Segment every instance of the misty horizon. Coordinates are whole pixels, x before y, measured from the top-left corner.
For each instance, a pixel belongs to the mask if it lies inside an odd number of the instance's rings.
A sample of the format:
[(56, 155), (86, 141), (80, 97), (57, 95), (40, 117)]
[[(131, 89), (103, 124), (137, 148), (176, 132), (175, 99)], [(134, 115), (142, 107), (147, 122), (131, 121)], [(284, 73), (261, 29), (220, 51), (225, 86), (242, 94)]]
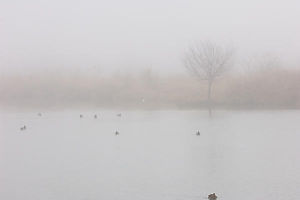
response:
[(97, 67), (106, 72), (112, 72), (118, 70), (133, 70), (150, 67), (163, 73), (183, 72), (182, 63), (182, 56), (189, 46), (200, 41), (210, 40), (220, 44), (233, 46), (237, 51), (237, 63), (236, 68), (243, 68), (243, 61), (266, 55), (273, 55), (280, 58), (288, 67), (299, 68), (299, 61), (300, 44), (299, 37), (300, 33), (299, 11), (300, 3), (296, 1), (271, 1), (267, 0), (259, 1), (243, 2), (232, 0), (224, 2), (202, 1), (191, 0), (187, 1), (126, 1), (84, 1), (86, 2), (64, 0), (60, 1), (12, 1), (2, 0), (0, 10), (0, 24), (1, 28), (0, 37), (0, 67), (1, 73), (11, 72), (21, 72), (33, 70), (62, 67), (73, 68), (84, 68)]
[(202, 200), (237, 200), (300, 199), (300, 173), (299, 144), (300, 134), (300, 0), (228, 0), (224, 1), (210, 0), (109, 0), (0, 0), (0, 200)]

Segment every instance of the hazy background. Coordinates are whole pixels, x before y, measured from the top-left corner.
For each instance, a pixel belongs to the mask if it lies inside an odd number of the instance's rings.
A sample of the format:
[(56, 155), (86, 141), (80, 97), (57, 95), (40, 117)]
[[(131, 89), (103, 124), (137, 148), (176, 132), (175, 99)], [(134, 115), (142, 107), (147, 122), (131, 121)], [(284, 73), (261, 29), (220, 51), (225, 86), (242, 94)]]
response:
[[(232, 200), (299, 199), (300, 193), (299, 126), (300, 104), (300, 0), (293, 0), (235, 0), (218, 1), (186, 0), (121, 0), (98, 1), (54, 0), (0, 0), (0, 200), (59, 200), (63, 199), (82, 200), (104, 199), (109, 200), (195, 200), (206, 199), (209, 194), (216, 193), (219, 200)], [(200, 41), (211, 41), (216, 44), (234, 49), (231, 69), (214, 81), (212, 88), (212, 102), (207, 100), (207, 82), (197, 80), (188, 73), (183, 64), (183, 59), (188, 47)], [(199, 109), (210, 108), (212, 104), (213, 112)]]
[[(276, 60), (275, 64), (284, 70), (293, 70), (288, 74), (292, 74), (299, 69), (300, 31), (300, 1), (285, 0), (279, 1), (264, 0), (242, 1), (229, 0), (225, 1), (209, 1), (193, 0), (178, 1), (174, 0), (154, 1), (133, 0), (123, 1), (69, 1), (65, 0), (55, 1), (22, 1), (0, 0), (0, 42), (1, 104), (16, 101), (22, 101), (37, 105), (38, 99), (42, 100), (46, 97), (38, 94), (34, 91), (41, 91), (53, 97), (52, 102), (62, 102), (61, 98), (55, 97), (65, 95), (67, 99), (72, 100), (77, 99), (69, 93), (72, 85), (74, 91), (82, 89), (81, 96), (90, 95), (100, 90), (108, 90), (97, 97), (106, 96), (109, 102), (115, 97), (107, 97), (111, 88), (100, 84), (101, 81), (124, 85), (120, 78), (116, 78), (116, 74), (124, 76), (135, 76), (149, 70), (155, 74), (169, 79), (173, 76), (187, 76), (182, 63), (182, 57), (188, 46), (198, 41), (210, 40), (219, 44), (232, 46), (235, 50), (235, 64), (231, 72), (247, 73), (253, 69), (261, 68), (265, 59)], [(205, 93), (205, 86), (197, 86), (203, 89), (192, 89), (199, 84), (195, 82), (183, 88), (192, 91), (191, 98), (199, 102), (197, 91)], [(177, 93), (182, 82), (177, 81), (171, 82), (166, 80), (173, 88), (171, 93)], [(288, 88), (298, 83), (299, 71), (297, 76), (292, 78), (294, 82), (288, 84)], [(299, 93), (295, 92), (299, 88), (293, 88), (291, 94), (294, 102)], [(79, 87), (78, 84), (91, 85), (86, 88)], [(146, 94), (138, 94), (136, 98), (141, 99)], [(104, 80), (103, 76), (110, 77), (110, 81)], [(194, 82), (187, 77), (180, 77), (188, 81)], [(120, 89), (120, 92), (131, 88), (127, 87)], [(81, 102), (90, 100), (76, 98)], [(142, 85), (139, 81), (131, 85)], [(284, 75), (280, 79), (290, 79)], [(158, 84), (157, 88), (162, 89), (162, 85)], [(159, 103), (163, 100), (155, 98)], [(176, 100), (177, 105), (183, 103)], [(277, 86), (273, 84), (275, 91)], [(289, 103), (285, 103), (288, 108)], [(101, 87), (106, 89), (97, 89)]]

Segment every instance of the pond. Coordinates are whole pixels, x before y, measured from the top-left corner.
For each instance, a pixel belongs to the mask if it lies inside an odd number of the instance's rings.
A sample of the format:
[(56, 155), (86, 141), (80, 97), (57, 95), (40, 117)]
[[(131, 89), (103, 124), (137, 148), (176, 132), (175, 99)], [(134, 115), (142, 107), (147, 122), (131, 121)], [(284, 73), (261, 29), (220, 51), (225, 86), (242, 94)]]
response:
[[(212, 118), (204, 111), (101, 111), (84, 111), (41, 112), (40, 116), (37, 112), (1, 112), (0, 117), (0, 199), (11, 200), (61, 200), (65, 199), (80, 200), (182, 200), (207, 199), (207, 195), (215, 192), (220, 200), (239, 200), (296, 199), (300, 198), (300, 111), (214, 111)], [(26, 130), (20, 130), (25, 124)], [(200, 135), (195, 134), (199, 131)]]

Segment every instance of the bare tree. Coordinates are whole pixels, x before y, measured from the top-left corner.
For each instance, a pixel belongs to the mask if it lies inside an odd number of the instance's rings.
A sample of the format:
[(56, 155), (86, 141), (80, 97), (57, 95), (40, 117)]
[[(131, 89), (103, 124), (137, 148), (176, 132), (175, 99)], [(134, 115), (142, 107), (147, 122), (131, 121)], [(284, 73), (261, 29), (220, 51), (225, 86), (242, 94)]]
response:
[(207, 96), (207, 100), (209, 112), (211, 115), (211, 92), (212, 86), (216, 78), (222, 75), (230, 66), (230, 62), (232, 58), (233, 54), (233, 50), (230, 48), (226, 48), (222, 47), (210, 42), (201, 42), (201, 43), (191, 46), (187, 52), (185, 56), (184, 61), (185, 66), (189, 73), (196, 77), (199, 80), (206, 80), (208, 84)]

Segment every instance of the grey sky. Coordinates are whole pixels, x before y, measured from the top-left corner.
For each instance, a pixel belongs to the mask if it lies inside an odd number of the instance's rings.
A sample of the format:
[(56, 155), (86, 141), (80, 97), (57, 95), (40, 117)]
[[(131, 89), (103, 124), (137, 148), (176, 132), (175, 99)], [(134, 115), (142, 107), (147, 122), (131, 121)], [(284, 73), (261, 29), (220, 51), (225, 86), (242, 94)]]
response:
[(22, 70), (30, 68), (59, 67), (83, 67), (97, 66), (105, 70), (123, 68), (151, 67), (163, 71), (180, 70), (182, 54), (190, 43), (201, 40), (211, 40), (225, 44), (231, 44), (237, 49), (239, 57), (269, 53), (281, 56), (285, 60), (293, 64), (300, 63), (299, 53), (300, 49), (300, 0), (251, 0), (246, 1), (236, 0), (219, 1), (213, 0), (151, 0), (119, 0), (101, 1), (35, 0), (20, 1), (8, 0), (0, 0), (0, 66), (1, 70), (11, 69)]

